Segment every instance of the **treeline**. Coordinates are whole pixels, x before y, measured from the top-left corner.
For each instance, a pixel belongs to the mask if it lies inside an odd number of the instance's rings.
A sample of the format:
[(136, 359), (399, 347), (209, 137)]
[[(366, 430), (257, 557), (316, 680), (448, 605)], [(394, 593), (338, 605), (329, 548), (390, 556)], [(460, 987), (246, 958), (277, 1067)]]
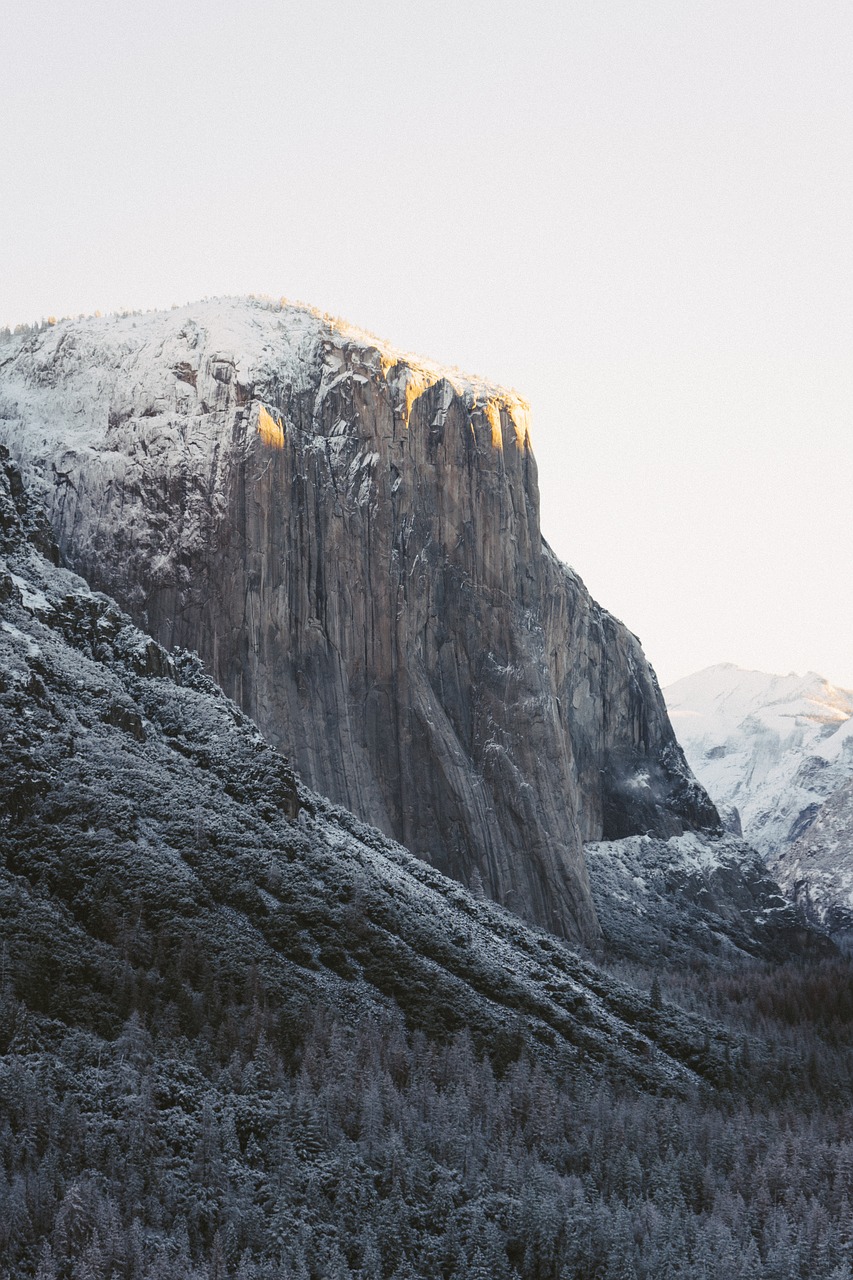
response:
[[(0, 341), (4, 341), (14, 336), (32, 337), (66, 320), (83, 320), (91, 318), (99, 318), (103, 315), (99, 309), (90, 314), (80, 312), (75, 316), (66, 315), (61, 317), (51, 315), (29, 323), (22, 322), (13, 326), (0, 326)], [(267, 311), (281, 311), (292, 305), (327, 320), (331, 323), (345, 324), (348, 323), (327, 313), (321, 313), (315, 308), (300, 302), (292, 303), (284, 297), (274, 298), (262, 295), (250, 295), (254, 304)], [(121, 318), (144, 316), (152, 313), (152, 308), (118, 309), (108, 314)], [(171, 311), (179, 309), (178, 304), (172, 304)]]
[(5, 341), (14, 336), (28, 337), (39, 333), (57, 323), (55, 316), (31, 323), (19, 323), (12, 328), (8, 326), (0, 327), (0, 341)]
[[(853, 1119), (848, 1110), (850, 1030), (841, 1019), (853, 988), (849, 966), (840, 962), (807, 968), (749, 969), (716, 980), (679, 976), (680, 998), (773, 1030), (766, 1055), (786, 1055), (797, 1036), (807, 1036), (811, 1062), (789, 1097), (763, 1102), (760, 1070), (742, 1062), (731, 1091), (699, 1089), (689, 1097), (655, 1097), (611, 1083), (554, 1079), (524, 1052), (499, 1075), (463, 1032), (442, 1045), (408, 1030), (401, 1015), (371, 1016), (353, 1030), (326, 1009), (282, 1016), (254, 979), (217, 1011), (217, 1026), (198, 1010), (197, 1034), (187, 1037), (177, 1014), (170, 1024), (148, 1026), (135, 1010), (111, 1043), (78, 1028), (58, 1035), (7, 993), (0, 1016), (9, 1048), (0, 1068), (0, 1255), (4, 1280), (233, 1280), (414, 1280), (654, 1280), (700, 1276), (720, 1280), (850, 1280), (853, 1257)], [(662, 999), (677, 995), (665, 974)]]
[[(79, 313), (76, 317), (68, 316), (58, 317), (51, 315), (29, 323), (18, 323), (14, 327), (6, 326), (0, 327), (0, 341), (4, 341), (14, 336), (31, 337), (47, 330), (64, 321), (74, 319), (82, 320), (88, 318), (84, 313)], [(139, 316), (146, 314), (143, 310), (135, 309), (133, 310), (122, 310), (112, 313), (120, 317)], [(98, 309), (92, 315), (96, 318), (100, 318), (102, 314)]]

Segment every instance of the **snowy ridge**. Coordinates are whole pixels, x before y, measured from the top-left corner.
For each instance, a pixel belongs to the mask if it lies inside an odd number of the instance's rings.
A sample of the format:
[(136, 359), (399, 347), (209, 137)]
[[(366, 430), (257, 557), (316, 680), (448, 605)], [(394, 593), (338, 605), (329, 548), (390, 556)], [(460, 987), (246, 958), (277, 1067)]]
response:
[(769, 860), (807, 827), (827, 797), (853, 774), (853, 691), (835, 687), (815, 672), (783, 676), (742, 669), (732, 664), (719, 664), (670, 685), (663, 690), (673, 726), (693, 770), (718, 805), (735, 807), (739, 811), (745, 836)]
[[(59, 528), (68, 494), (88, 513), (87, 522), (95, 546), (113, 542), (118, 517), (129, 541), (148, 542), (147, 586), (186, 585), (187, 563), (205, 555), (222, 533), (228, 477), (254, 449), (270, 453), (283, 448), (286, 435), (300, 436), (304, 449), (332, 458), (361, 505), (369, 504), (375, 455), (361, 438), (355, 420), (328, 421), (327, 405), (340, 383), (376, 382), (384, 386), (398, 421), (407, 428), (414, 402), (440, 382), (480, 413), (495, 448), (503, 448), (503, 431), (529, 445), (529, 408), (517, 394), (433, 361), (411, 357), (360, 329), (304, 306), (242, 297), (209, 299), (167, 311), (63, 320), (41, 331), (0, 341), (0, 438)], [(170, 493), (181, 514), (151, 540), (144, 494)]]

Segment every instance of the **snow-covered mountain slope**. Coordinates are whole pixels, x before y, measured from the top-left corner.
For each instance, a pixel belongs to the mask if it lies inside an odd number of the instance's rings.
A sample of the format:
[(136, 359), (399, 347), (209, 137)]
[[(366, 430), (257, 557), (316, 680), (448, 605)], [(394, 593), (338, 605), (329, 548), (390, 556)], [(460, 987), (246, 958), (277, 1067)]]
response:
[(212, 300), (167, 312), (70, 321), (0, 343), (0, 435), (40, 491), (67, 563), (112, 597), (161, 645), (197, 649), (214, 679), (291, 759), (307, 783), (454, 877), (561, 936), (593, 942), (599, 933), (583, 859), (583, 840), (717, 828), (718, 815), (689, 771), (671, 729), (658, 685), (635, 635), (593, 601), (581, 581), (541, 540), (536, 463), (530, 447), (527, 406), (516, 394), (401, 353), (357, 330), (304, 308), (243, 298)]
[(663, 690), (674, 729), (692, 769), (719, 807), (738, 809), (744, 837), (771, 863), (814, 822), (824, 802), (853, 775), (853, 691), (835, 687), (816, 673), (780, 675), (742, 669), (732, 664), (719, 664), (676, 682)]

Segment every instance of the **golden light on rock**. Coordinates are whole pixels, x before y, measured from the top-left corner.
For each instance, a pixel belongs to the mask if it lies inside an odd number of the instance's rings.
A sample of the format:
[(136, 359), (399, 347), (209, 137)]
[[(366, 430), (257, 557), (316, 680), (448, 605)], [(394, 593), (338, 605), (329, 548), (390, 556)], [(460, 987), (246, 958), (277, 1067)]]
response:
[(269, 447), (279, 449), (284, 449), (284, 428), (281, 419), (276, 419), (262, 404), (259, 408), (257, 429), (263, 443)]
[(500, 404), (494, 399), (487, 399), (483, 411), (491, 430), (491, 438), (493, 447), (499, 450), (503, 450), (503, 440)]

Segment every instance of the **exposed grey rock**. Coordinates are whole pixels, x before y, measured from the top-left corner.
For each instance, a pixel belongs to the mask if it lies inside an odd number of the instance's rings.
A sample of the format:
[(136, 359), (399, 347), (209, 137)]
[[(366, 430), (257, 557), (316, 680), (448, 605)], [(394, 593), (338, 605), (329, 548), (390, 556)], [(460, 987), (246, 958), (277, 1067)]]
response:
[(577, 576), (558, 562), (540, 536), (537, 478), (524, 403), (515, 395), (394, 352), (364, 335), (305, 311), (240, 300), (204, 304), (164, 314), (70, 323), (0, 349), (0, 433), (41, 488), (65, 558), (96, 586), (110, 592), (164, 646), (197, 649), (218, 683), (292, 760), (308, 783), (388, 833), (434, 865), (556, 933), (589, 941), (598, 933), (580, 841), (646, 831), (669, 837), (691, 827), (717, 827), (717, 813), (688, 770), (638, 640), (593, 601)]

